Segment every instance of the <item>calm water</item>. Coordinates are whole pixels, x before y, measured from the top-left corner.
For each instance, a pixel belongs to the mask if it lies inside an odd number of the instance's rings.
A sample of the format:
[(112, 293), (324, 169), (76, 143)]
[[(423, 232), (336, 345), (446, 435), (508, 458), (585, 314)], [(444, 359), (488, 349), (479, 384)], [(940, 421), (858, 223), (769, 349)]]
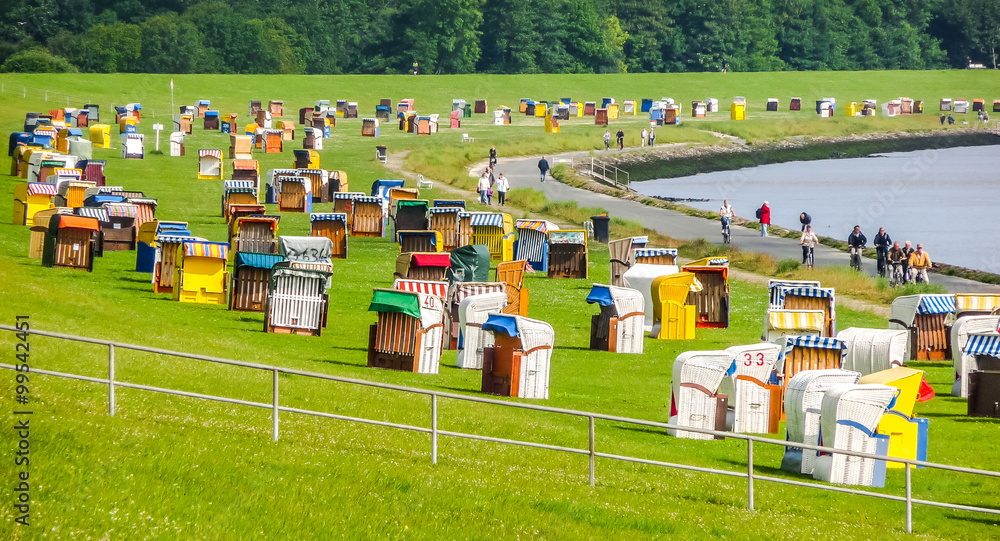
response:
[(698, 208), (718, 211), (723, 199), (729, 199), (738, 216), (753, 219), (757, 208), (767, 199), (772, 210), (772, 224), (799, 230), (799, 212), (811, 214), (814, 231), (818, 234), (846, 240), (854, 225), (860, 225), (871, 245), (879, 227), (885, 227), (894, 241), (922, 243), (933, 260), (992, 272), (1000, 274), (1000, 146), (893, 153), (866, 158), (795, 162), (671, 179), (652, 180), (635, 184), (635, 188), (642, 194), (687, 198), (705, 198), (710, 201), (686, 203)]

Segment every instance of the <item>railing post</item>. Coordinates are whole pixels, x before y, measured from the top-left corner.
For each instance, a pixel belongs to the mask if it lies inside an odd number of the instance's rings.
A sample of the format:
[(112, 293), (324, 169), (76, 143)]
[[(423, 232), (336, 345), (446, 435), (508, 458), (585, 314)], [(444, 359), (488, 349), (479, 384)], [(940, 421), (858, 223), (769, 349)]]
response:
[(594, 416), (589, 416), (589, 483), (591, 487), (595, 486), (595, 421)]
[(906, 509), (906, 530), (908, 534), (912, 534), (912, 504), (911, 465), (904, 462), (905, 474)]
[(432, 393), (431, 396), (431, 452), (432, 464), (437, 464), (437, 401), (438, 397), (436, 393)]
[(272, 392), (273, 410), (273, 429), (272, 431), (273, 441), (278, 441), (279, 437), (279, 374), (276, 368), (273, 372), (273, 388)]
[(747, 440), (748, 446), (748, 477), (747, 475), (748, 483), (748, 507), (752, 512), (754, 509), (754, 470), (753, 447), (753, 440), (748, 438)]
[(108, 377), (109, 385), (109, 416), (115, 416), (115, 387), (114, 383), (115, 377), (115, 368), (114, 345), (109, 343), (109, 373)]

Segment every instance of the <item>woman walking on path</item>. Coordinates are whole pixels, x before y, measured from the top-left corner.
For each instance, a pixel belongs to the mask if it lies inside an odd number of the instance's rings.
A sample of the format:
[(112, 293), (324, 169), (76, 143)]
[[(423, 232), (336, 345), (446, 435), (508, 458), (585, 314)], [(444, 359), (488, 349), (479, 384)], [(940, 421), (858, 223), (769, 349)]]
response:
[(480, 178), (478, 182), (477, 189), (480, 195), (480, 202), (483, 204), (488, 204), (487, 199), (487, 195), (490, 188), (489, 177), (488, 171), (484, 171)]
[(497, 161), (497, 154), (496, 147), (492, 146), (489, 152), (489, 163), (490, 167), (494, 167), (496, 165)]
[(801, 235), (800, 240), (800, 245), (802, 246), (803, 254), (803, 258), (802, 263), (805, 264), (809, 263), (809, 257), (818, 242), (819, 242), (817, 237), (813, 231), (811, 225), (807, 225)]
[(769, 206), (768, 201), (764, 201), (764, 202), (760, 209), (758, 209), (758, 216), (757, 216), (760, 221), (761, 227), (761, 237), (768, 237), (768, 227), (771, 222), (771, 210)]
[(610, 131), (606, 130), (604, 137), (605, 150), (609, 150), (610, 146), (611, 136)]
[(645, 127), (644, 127), (641, 132), (640, 143), (640, 147), (642, 148), (646, 146), (647, 139), (648, 137), (648, 133)]

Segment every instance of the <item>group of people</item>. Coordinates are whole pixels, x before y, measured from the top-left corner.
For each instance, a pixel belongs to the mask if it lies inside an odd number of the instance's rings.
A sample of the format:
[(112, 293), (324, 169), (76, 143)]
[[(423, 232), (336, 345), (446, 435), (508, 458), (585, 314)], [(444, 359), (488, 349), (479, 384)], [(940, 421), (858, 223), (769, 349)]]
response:
[[(929, 254), (923, 250), (923, 245), (918, 243), (915, 250), (912, 246), (911, 241), (906, 241), (902, 247), (898, 241), (894, 242), (886, 231), (884, 227), (880, 227), (879, 231), (873, 240), (877, 253), (877, 269), (880, 275), (884, 275), (888, 271), (895, 272), (897, 266), (901, 273), (901, 282), (906, 283), (910, 281), (928, 283), (927, 269), (931, 267), (931, 262)], [(849, 247), (856, 250), (863, 250), (868, 242), (860, 227), (856, 225), (848, 238)]]
[[(644, 127), (640, 134), (640, 146), (643, 147), (648, 146), (653, 148), (656, 138), (655, 131), (651, 128), (648, 130)], [(624, 139), (625, 135), (622, 129), (619, 129), (616, 134), (617, 149), (623, 150), (624, 146)], [(610, 131), (606, 130), (604, 137), (605, 150), (609, 150), (611, 142), (611, 135)]]
[[(901, 274), (900, 283), (915, 282), (928, 282), (927, 270), (932, 266), (930, 256), (919, 243), (913, 249), (911, 241), (906, 241), (902, 247), (899, 242), (894, 242), (882, 226), (873, 241), (877, 252), (877, 269), (879, 274), (884, 276), (888, 272), (893, 272), (898, 268)], [(801, 232), (800, 243), (802, 250), (802, 264), (809, 263), (813, 251), (819, 240), (811, 225), (811, 216), (803, 211), (800, 215)], [(848, 238), (849, 249), (860, 251), (864, 249), (868, 240), (861, 230), (860, 226), (856, 225)], [(767, 229), (771, 222), (771, 210), (767, 201), (757, 210), (757, 218), (761, 226), (761, 236), (767, 236)], [(730, 226), (735, 215), (735, 211), (728, 200), (725, 200), (719, 212), (724, 232)]]
[(492, 206), (492, 198), (496, 193), (499, 206), (505, 206), (506, 194), (510, 187), (508, 180), (503, 173), (498, 173), (494, 174), (497, 162), (497, 154), (496, 147), (494, 146), (490, 149), (489, 160), (489, 164), (481, 176), (478, 182), (477, 189), (480, 195), (480, 200), (482, 204)]
[[(770, 209), (768, 201), (764, 201), (763, 205), (756, 210), (756, 215), (761, 227), (761, 237), (769, 236), (767, 230), (771, 222), (770, 215)], [(719, 212), (724, 231), (729, 226), (731, 226), (732, 220), (735, 216), (735, 212), (728, 199), (724, 201), (723, 205)]]
[[(902, 247), (898, 241), (893, 242), (884, 227), (880, 227), (874, 239), (874, 243), (877, 254), (877, 272), (884, 276), (888, 271), (891, 279), (898, 269), (900, 283), (915, 282), (928, 283), (927, 269), (931, 267), (931, 258), (920, 243), (913, 249), (911, 241), (906, 241)], [(855, 250), (859, 252), (865, 248), (868, 240), (861, 230), (860, 226), (856, 225), (847, 240), (850, 249)]]

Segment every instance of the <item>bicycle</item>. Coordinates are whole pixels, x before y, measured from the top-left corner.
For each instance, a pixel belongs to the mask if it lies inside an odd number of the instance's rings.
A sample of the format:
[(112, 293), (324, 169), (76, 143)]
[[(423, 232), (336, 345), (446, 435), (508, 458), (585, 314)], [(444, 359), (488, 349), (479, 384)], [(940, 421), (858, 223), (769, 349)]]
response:
[(809, 246), (806, 256), (806, 260), (805, 265), (810, 269), (814, 267), (814, 247)]
[(722, 221), (722, 235), (724, 244), (731, 244), (731, 229), (730, 220), (724, 219)]
[(891, 262), (890, 264), (892, 269), (889, 276), (889, 283), (891, 287), (897, 287), (902, 285), (904, 281), (902, 266), (902, 262)]
[(877, 247), (877, 272), (879, 277), (886, 277), (887, 267), (887, 248)]
[(852, 246), (850, 249), (850, 265), (853, 270), (860, 272), (862, 269), (861, 253), (862, 255), (863, 246)]

